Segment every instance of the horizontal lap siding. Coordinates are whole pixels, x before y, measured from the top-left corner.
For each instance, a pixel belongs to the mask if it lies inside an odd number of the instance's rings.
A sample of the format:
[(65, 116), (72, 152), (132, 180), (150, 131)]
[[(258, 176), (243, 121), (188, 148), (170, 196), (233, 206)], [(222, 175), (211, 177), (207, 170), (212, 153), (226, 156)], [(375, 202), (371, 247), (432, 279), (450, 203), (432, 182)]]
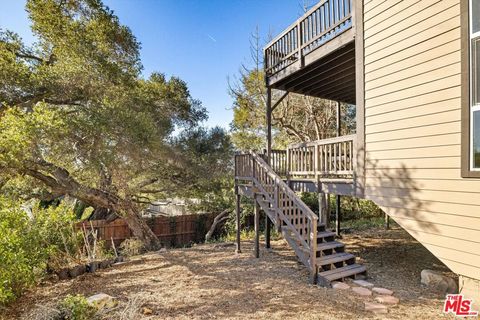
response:
[(473, 278), (480, 279), (480, 179), (461, 179), (461, 69), (460, 0), (369, 0), (364, 3), (365, 79), (365, 104), (366, 182), (365, 195), (383, 208), (389, 215), (455, 272)]

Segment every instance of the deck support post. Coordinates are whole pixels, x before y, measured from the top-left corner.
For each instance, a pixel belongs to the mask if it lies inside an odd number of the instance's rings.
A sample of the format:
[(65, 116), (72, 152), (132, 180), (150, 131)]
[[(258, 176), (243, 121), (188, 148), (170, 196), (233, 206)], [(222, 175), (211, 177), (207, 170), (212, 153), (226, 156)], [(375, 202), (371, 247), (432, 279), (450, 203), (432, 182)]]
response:
[[(341, 197), (340, 195), (336, 195), (336, 233), (338, 237), (340, 234), (340, 226), (341, 208), (340, 203), (341, 205)], [(336, 131), (337, 137), (341, 137), (341, 104), (337, 100), (336, 105)], [(335, 167), (336, 167), (337, 162), (340, 167), (341, 160), (336, 158), (335, 163)], [(340, 151), (337, 151), (337, 154), (340, 155)], [(337, 170), (342, 168), (336, 168)]]
[(265, 247), (268, 249), (272, 248), (271, 247), (270, 241), (271, 235), (271, 230), (272, 222), (271, 222), (269, 217), (268, 214), (265, 213)]
[(254, 253), (256, 258), (260, 257), (259, 247), (260, 227), (260, 218), (259, 220), (260, 212), (260, 208), (259, 204), (257, 200), (257, 194), (254, 194), (254, 200), (255, 204), (254, 209), (254, 226), (255, 234)]
[(272, 95), (271, 88), (267, 87), (267, 91), (266, 112), (266, 136), (267, 142), (266, 140), (267, 164), (271, 165), (270, 161), (272, 145)]
[[(271, 88), (267, 87), (266, 115), (266, 131), (267, 129), (266, 135), (267, 139), (266, 144), (266, 148), (267, 164), (271, 165), (272, 138), (272, 92)], [(270, 248), (271, 229), (271, 225), (270, 220), (267, 213), (265, 215), (265, 244), (266, 248)]]
[(327, 217), (326, 196), (322, 189), (322, 183), (321, 181), (317, 179), (317, 192), (318, 196), (319, 216), (319, 223), (324, 224), (326, 225), (327, 221)]
[(387, 213), (385, 213), (385, 229), (388, 230), (390, 229), (390, 219)]
[(326, 219), (325, 224), (326, 228), (330, 228), (330, 217), (331, 213), (330, 204), (330, 194), (326, 193), (328, 194), (325, 194), (325, 215)]
[(236, 206), (236, 248), (235, 252), (238, 253), (236, 254), (241, 253), (240, 239), (241, 219), (241, 214), (240, 209), (241, 211), (240, 205), (241, 197), (239, 193), (238, 186), (239, 185), (235, 185)]
[(336, 231), (336, 235), (339, 236), (341, 231), (340, 224), (341, 212), (341, 208), (340, 201), (341, 199), (339, 195), (336, 195)]

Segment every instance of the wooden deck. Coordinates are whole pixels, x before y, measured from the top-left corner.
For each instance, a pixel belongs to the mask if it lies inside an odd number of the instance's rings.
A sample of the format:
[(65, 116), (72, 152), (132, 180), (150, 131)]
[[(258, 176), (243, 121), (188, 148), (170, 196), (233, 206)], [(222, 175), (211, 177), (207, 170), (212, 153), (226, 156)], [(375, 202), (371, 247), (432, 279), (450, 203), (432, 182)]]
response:
[(355, 104), (356, 100), (355, 91), (355, 0), (322, 0), (272, 41), (264, 48), (264, 55), (267, 86), (271, 88)]
[(270, 164), (273, 170), (285, 180), (289, 183), (291, 188), (297, 192), (316, 192), (320, 191), (324, 193), (355, 196), (356, 158), (356, 135), (350, 135), (310, 142), (290, 145), (286, 150), (272, 150)]

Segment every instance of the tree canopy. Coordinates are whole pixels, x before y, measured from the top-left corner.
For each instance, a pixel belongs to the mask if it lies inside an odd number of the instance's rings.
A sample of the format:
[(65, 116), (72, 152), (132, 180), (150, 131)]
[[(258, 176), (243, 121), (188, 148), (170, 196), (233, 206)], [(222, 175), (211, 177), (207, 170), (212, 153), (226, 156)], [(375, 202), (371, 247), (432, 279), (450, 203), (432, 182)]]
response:
[(26, 6), (31, 23), (31, 28), (38, 41), (30, 46), (25, 45), (20, 37), (12, 31), (1, 30), (0, 37), (0, 185), (4, 192), (25, 197), (52, 198), (63, 195), (68, 195), (95, 207), (105, 208), (123, 216), (137, 237), (141, 238), (150, 249), (159, 246), (156, 238), (139, 216), (142, 205), (159, 196), (173, 194), (179, 191), (194, 192), (205, 186), (207, 173), (212, 181), (229, 167), (231, 151), (227, 134), (218, 128), (211, 131), (199, 128), (199, 124), (207, 118), (207, 112), (200, 102), (191, 97), (186, 83), (175, 77), (168, 79), (161, 73), (154, 73), (147, 78), (143, 78), (139, 50), (141, 46), (128, 27), (122, 25), (112, 11), (99, 0), (29, 0)]

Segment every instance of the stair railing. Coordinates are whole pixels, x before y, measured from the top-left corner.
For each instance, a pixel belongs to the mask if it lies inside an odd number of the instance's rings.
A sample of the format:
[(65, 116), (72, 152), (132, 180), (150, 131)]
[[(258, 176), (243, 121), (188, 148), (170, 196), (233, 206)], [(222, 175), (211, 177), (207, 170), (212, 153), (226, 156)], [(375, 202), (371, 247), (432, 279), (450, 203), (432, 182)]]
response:
[[(317, 235), (318, 217), (272, 169), (259, 155), (254, 152), (250, 152), (250, 165), (245, 165), (245, 158), (239, 158), (239, 163), (242, 167), (247, 169), (251, 175), (254, 188), (258, 188), (261, 192), (273, 206), (272, 208), (276, 214), (274, 223), (281, 226), (286, 226), (289, 231), (293, 234), (308, 255), (309, 259), (304, 262), (311, 271), (314, 271), (316, 267)], [(248, 172), (242, 171), (243, 175)]]

